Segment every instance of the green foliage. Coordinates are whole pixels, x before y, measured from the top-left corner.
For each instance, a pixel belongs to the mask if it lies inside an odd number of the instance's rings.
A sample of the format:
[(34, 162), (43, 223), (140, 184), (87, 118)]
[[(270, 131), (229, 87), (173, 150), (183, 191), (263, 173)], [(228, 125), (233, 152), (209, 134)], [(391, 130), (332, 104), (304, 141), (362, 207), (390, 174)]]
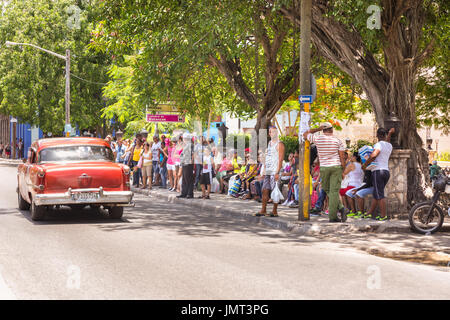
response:
[(434, 126), (435, 128), (442, 129), (447, 135), (450, 131), (450, 120), (448, 116), (450, 103), (450, 88), (448, 84), (450, 83), (450, 61), (449, 57), (450, 47), (450, 3), (447, 1), (438, 5), (429, 5), (430, 1), (424, 1), (426, 4), (426, 16), (431, 23), (427, 24), (424, 29), (424, 39), (421, 50), (425, 45), (426, 41), (431, 41), (434, 37), (435, 41), (432, 55), (424, 62), (418, 76), (417, 83), (416, 110), (419, 125), (423, 127)]
[[(63, 131), (65, 114), (65, 61), (29, 46), (20, 46), (7, 47), (3, 45), (6, 41), (32, 44), (65, 55), (66, 49), (71, 49), (71, 73), (90, 82), (80, 80), (74, 76), (71, 77), (71, 122), (74, 127), (77, 123), (81, 128), (97, 128), (103, 123), (99, 113), (105, 102), (102, 98), (101, 83), (106, 82), (106, 67), (108, 60), (106, 54), (89, 52), (85, 48), (89, 42), (94, 18), (98, 13), (97, 7), (91, 5), (86, 1), (54, 0), (12, 0), (3, 3), (3, 10), (0, 19), (0, 43), (2, 44), (0, 52), (0, 113), (14, 115), (21, 121), (40, 126), (43, 131), (58, 134)], [(76, 4), (81, 9), (80, 18), (80, 29), (72, 28), (68, 22), (73, 14), (67, 11), (69, 7)]]
[(280, 136), (280, 140), (285, 146), (285, 159), (283, 160), (287, 161), (290, 153), (294, 153), (299, 150), (299, 142), (298, 137), (292, 136)]
[[(293, 32), (292, 27), (280, 14), (267, 10), (265, 1), (259, 0), (251, 2), (228, 0), (213, 4), (209, 1), (176, 1), (127, 2), (115, 0), (101, 2), (102, 13), (89, 48), (102, 52), (112, 52), (116, 55), (134, 55), (136, 60), (131, 63), (117, 59), (119, 67), (132, 66), (131, 90), (139, 101), (137, 108), (163, 101), (174, 101), (182, 112), (205, 122), (211, 111), (215, 114), (220, 114), (225, 110), (242, 119), (255, 118), (258, 106), (251, 105), (238, 94), (239, 90), (229, 84), (220, 70), (211, 63), (213, 59), (228, 60), (237, 66), (245, 86), (261, 101), (268, 82), (266, 71), (265, 52), (261, 45), (256, 45), (255, 35), (263, 28), (270, 43), (278, 34), (285, 34), (275, 59), (280, 68), (275, 76), (284, 77), (292, 76), (290, 68), (293, 62), (298, 60), (298, 55), (293, 52), (293, 39), (299, 35)], [(261, 26), (256, 27), (255, 18), (261, 20)], [(288, 80), (282, 90), (291, 84)]]

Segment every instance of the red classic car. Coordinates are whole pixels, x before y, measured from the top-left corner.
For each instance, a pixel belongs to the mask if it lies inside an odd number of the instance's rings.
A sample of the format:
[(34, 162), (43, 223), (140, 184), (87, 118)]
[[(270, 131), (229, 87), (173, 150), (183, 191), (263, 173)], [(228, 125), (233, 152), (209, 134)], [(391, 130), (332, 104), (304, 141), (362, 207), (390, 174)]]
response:
[(45, 218), (45, 213), (49, 207), (65, 205), (77, 209), (89, 205), (94, 208), (102, 206), (107, 209), (111, 218), (118, 219), (122, 218), (124, 206), (132, 206), (133, 194), (130, 189), (130, 167), (114, 162), (114, 155), (108, 143), (102, 139), (74, 137), (75, 138), (56, 138), (36, 140), (29, 149), (26, 162), (18, 166), (18, 199), (19, 209), (24, 210), (30, 209), (32, 220), (41, 220)]

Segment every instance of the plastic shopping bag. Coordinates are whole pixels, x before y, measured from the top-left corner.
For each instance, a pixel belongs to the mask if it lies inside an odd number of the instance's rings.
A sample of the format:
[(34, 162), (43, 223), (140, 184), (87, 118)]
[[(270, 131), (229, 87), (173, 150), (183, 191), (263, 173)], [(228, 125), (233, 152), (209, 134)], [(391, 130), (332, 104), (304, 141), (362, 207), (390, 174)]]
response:
[(314, 208), (316, 203), (318, 200), (318, 192), (315, 190), (314, 189), (311, 195), (311, 201), (310, 199), (311, 204), (311, 207)]
[(214, 193), (215, 193), (219, 192), (220, 186), (220, 185), (216, 178), (215, 180), (213, 177), (211, 188), (211, 192)]
[(235, 176), (231, 176), (228, 182), (228, 193), (229, 195), (233, 192), (231, 191), (233, 186), (234, 186), (234, 183), (237, 177), (237, 175), (233, 175)]
[(272, 199), (274, 203), (279, 203), (284, 200), (284, 197), (280, 190), (278, 186), (278, 182), (276, 182), (275, 188), (273, 190), (271, 194), (271, 199)]
[(229, 195), (235, 195), (239, 192), (241, 184), (241, 181), (237, 175), (236, 178), (235, 177), (233, 185), (230, 184), (229, 193)]

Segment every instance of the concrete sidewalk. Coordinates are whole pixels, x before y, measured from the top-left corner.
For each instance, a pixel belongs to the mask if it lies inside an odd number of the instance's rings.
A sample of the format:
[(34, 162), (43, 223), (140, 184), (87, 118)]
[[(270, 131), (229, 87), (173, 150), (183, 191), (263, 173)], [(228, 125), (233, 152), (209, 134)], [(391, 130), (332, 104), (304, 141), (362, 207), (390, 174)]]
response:
[[(177, 203), (196, 208), (206, 211), (212, 214), (223, 215), (245, 219), (252, 223), (258, 223), (269, 227), (302, 235), (319, 235), (360, 232), (379, 233), (398, 232), (411, 233), (411, 229), (407, 220), (391, 220), (382, 222), (369, 219), (354, 219), (349, 217), (345, 223), (330, 223), (328, 217), (324, 215), (319, 217), (310, 217), (310, 221), (298, 221), (298, 208), (290, 208), (283, 206), (278, 206), (278, 211), (279, 217), (254, 217), (253, 214), (257, 213), (261, 208), (261, 204), (253, 200), (243, 200), (234, 198), (221, 194), (216, 194), (212, 193), (209, 200), (197, 199), (201, 192), (195, 192), (194, 199), (176, 198), (178, 193), (155, 187), (151, 190), (132, 187), (132, 190), (136, 193), (155, 196), (166, 200), (171, 203)], [(269, 204), (267, 210), (269, 213), (273, 206)]]
[(0, 165), (5, 165), (16, 166), (24, 162), (20, 159), (12, 159), (0, 158)]

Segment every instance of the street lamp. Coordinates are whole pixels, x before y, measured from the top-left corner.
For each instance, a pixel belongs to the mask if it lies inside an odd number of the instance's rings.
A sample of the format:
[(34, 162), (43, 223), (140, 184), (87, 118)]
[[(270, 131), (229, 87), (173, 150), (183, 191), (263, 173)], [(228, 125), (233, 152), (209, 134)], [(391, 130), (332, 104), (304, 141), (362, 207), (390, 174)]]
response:
[(6, 41), (5, 44), (8, 47), (16, 45), (21, 46), (29, 46), (34, 48), (40, 50), (57, 57), (61, 59), (65, 60), (66, 64), (65, 71), (65, 76), (66, 80), (65, 85), (65, 122), (66, 128), (65, 126), (66, 135), (70, 134), (70, 129), (71, 131), (70, 124), (70, 50), (67, 48), (65, 56), (51, 51), (40, 47), (33, 44), (23, 43), (19, 43), (8, 41)]
[(390, 141), (394, 149), (400, 149), (400, 134), (402, 121), (395, 115), (392, 111), (384, 121), (384, 125), (387, 130), (389, 130), (394, 127), (395, 131), (391, 136), (391, 141)]

